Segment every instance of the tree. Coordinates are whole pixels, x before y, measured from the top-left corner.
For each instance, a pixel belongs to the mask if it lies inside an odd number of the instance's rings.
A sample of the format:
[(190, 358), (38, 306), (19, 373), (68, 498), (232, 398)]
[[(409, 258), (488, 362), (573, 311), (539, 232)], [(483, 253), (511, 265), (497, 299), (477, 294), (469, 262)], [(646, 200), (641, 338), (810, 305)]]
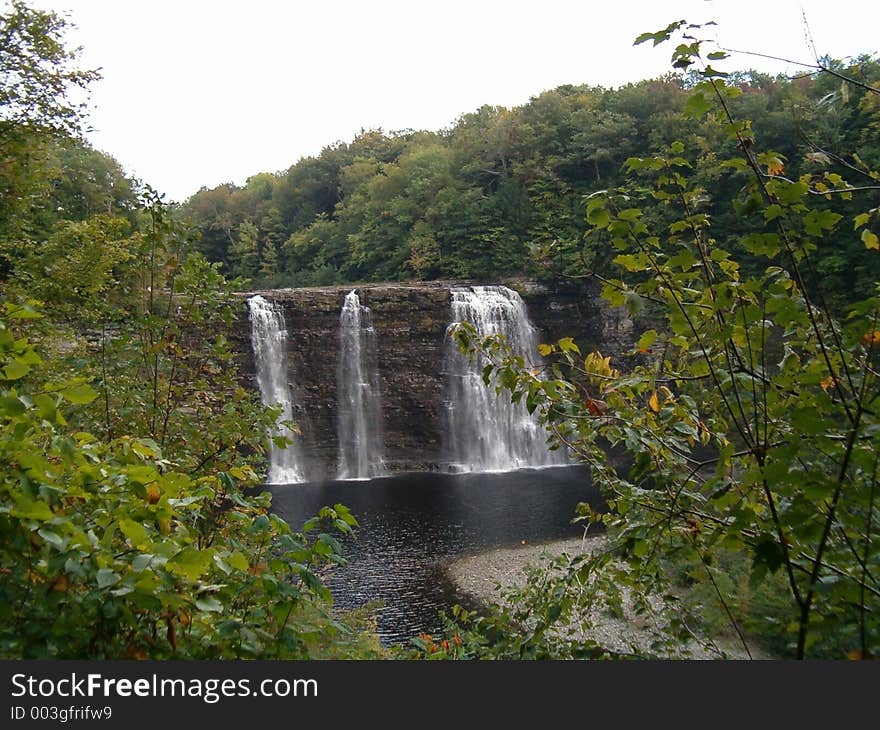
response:
[[(595, 193), (587, 202), (588, 237), (613, 248), (619, 278), (601, 271), (583, 272), (603, 281), (603, 295), (613, 306), (653, 310), (655, 324), (635, 340), (626, 369), (595, 351), (584, 356), (570, 337), (540, 348), (553, 362), (548, 374), (530, 371), (495, 337), (479, 343), (465, 324), (456, 331), (460, 345), (487, 358), (483, 377), (539, 413), (559, 443), (591, 466), (614, 511), (601, 517), (584, 504), (581, 520), (606, 522), (612, 529), (618, 550), (615, 556), (578, 557), (540, 576), (544, 591), (554, 596), (552, 606), (540, 604), (528, 638), (515, 630), (510, 642), (520, 651), (544, 644), (550, 623), (570, 616), (585, 581), (592, 576), (613, 596), (623, 584), (640, 595), (667, 594), (669, 561), (686, 562), (702, 576), (745, 645), (738, 590), (753, 590), (772, 579), (786, 597), (774, 624), (763, 618), (762, 632), (786, 635), (788, 652), (800, 659), (811, 655), (873, 657), (880, 653), (880, 557), (878, 553), (878, 402), (880, 398), (880, 287), (873, 281), (874, 296), (852, 305), (842, 322), (826, 302), (815, 253), (827, 238), (854, 239), (877, 260), (876, 208), (852, 214), (848, 202), (860, 193), (876, 194), (878, 185), (852, 185), (834, 169), (788, 177), (781, 153), (762, 147), (749, 122), (735, 118), (731, 103), (742, 91), (710, 64), (725, 56), (721, 51), (703, 55), (698, 27), (681, 22), (639, 38), (661, 44), (680, 31), (686, 38), (672, 53), (676, 68), (700, 67), (685, 108), (694, 124), (706, 118), (721, 125), (728, 138), (718, 153), (724, 174), (736, 177), (741, 193), (733, 202), (753, 228), (740, 242), (753, 264), (748, 269), (712, 235), (709, 194), (693, 173), (695, 153), (679, 140), (653, 155), (629, 158), (625, 165), (637, 184)], [(720, 568), (731, 552), (748, 566), (749, 585), (732, 585)], [(666, 224), (656, 226), (645, 210), (657, 200), (666, 211)], [(689, 627), (679, 611), (668, 624), (674, 638), (686, 635)], [(630, 454), (627, 468), (609, 457), (608, 446)], [(571, 653), (578, 649), (560, 641), (556, 647)], [(536, 597), (526, 592), (524, 612)], [(626, 561), (622, 570), (611, 557)]]
[(0, 139), (7, 140), (24, 128), (46, 132), (58, 136), (75, 136), (79, 134), (85, 108), (85, 100), (75, 98), (78, 91), (85, 91), (90, 83), (100, 77), (97, 71), (77, 69), (79, 49), (69, 50), (64, 44), (64, 34), (68, 25), (66, 20), (54, 13), (31, 9), (21, 0), (13, 0), (9, 11), (0, 18)]
[(245, 220), (238, 226), (237, 239), (230, 247), (228, 256), (231, 270), (234, 276), (251, 278), (258, 272), (259, 258), (258, 237), (259, 233), (256, 225), (249, 220)]
[[(153, 192), (146, 192), (143, 201), (147, 227), (120, 241), (125, 222), (95, 218), (59, 229), (57, 241), (48, 242), (46, 278), (80, 274), (83, 282), (71, 315), (77, 321), (59, 348), (57, 321), (37, 327), (43, 316), (33, 301), (4, 301), (0, 313), (0, 516), (0, 655), (7, 658), (304, 658), (310, 656), (376, 656), (378, 647), (330, 615), (330, 594), (316, 575), (320, 565), (343, 563), (334, 532), (350, 533), (357, 522), (342, 505), (324, 509), (297, 532), (268, 511), (268, 495), (248, 496), (242, 488), (257, 483), (258, 461), (265, 452), (264, 435), (275, 423), (279, 412), (261, 407), (257, 395), (240, 387), (226, 336), (238, 301), (216, 265), (191, 252), (187, 234)], [(46, 300), (54, 317), (68, 312), (66, 299), (52, 295)], [(34, 268), (32, 286), (52, 292)], [(116, 286), (119, 275), (125, 275), (130, 286)]]
[[(99, 77), (97, 71), (77, 69), (78, 51), (65, 48), (64, 37), (68, 22), (54, 13), (31, 9), (19, 0), (13, 0), (8, 11), (0, 16), (0, 146), (3, 150), (3, 160), (0, 168), (0, 246), (4, 246), (11, 239), (27, 232), (33, 211), (47, 188), (52, 170), (52, 139), (79, 136), (85, 111), (84, 95), (88, 85)], [(10, 268), (9, 257), (0, 247), (0, 257), (6, 259), (0, 270)]]
[(274, 239), (266, 239), (263, 243), (260, 253), (260, 266), (259, 273), (262, 277), (269, 278), (274, 277), (278, 272), (278, 250)]
[[(144, 186), (135, 205), (116, 165), (72, 139), (81, 120), (79, 107), (67, 98), (71, 87), (80, 88), (93, 76), (66, 68), (76, 57), (60, 44), (64, 21), (16, 2), (2, 20), (0, 141), (3, 145), (0, 256), (14, 252), (0, 292), (0, 654), (4, 658), (292, 658), (378, 655), (378, 644), (331, 614), (331, 595), (318, 577), (319, 567), (344, 562), (334, 533), (349, 534), (357, 522), (343, 505), (324, 508), (297, 532), (269, 511), (269, 495), (247, 495), (245, 488), (259, 483), (258, 468), (279, 414), (240, 386), (227, 335), (239, 302), (216, 264), (194, 251), (193, 233), (175, 219), (158, 194)], [(67, 152), (84, 177), (53, 177), (51, 163)], [(74, 221), (33, 214), (53, 193)], [(256, 242), (256, 227), (243, 224), (244, 239)]]

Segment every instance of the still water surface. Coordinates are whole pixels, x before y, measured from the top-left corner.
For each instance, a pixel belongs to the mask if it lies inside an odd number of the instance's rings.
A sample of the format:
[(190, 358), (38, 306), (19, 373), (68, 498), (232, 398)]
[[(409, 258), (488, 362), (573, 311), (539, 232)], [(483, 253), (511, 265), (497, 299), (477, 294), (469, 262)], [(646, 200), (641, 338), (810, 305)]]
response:
[(272, 485), (273, 509), (296, 529), (323, 506), (343, 503), (350, 508), (360, 523), (356, 540), (343, 542), (349, 565), (335, 570), (327, 580), (337, 606), (350, 609), (376, 599), (384, 603), (378, 614), (378, 631), (384, 643), (403, 642), (419, 633), (438, 630), (437, 610), (447, 609), (460, 600), (444, 576), (444, 566), (454, 558), (498, 547), (541, 542), (581, 534), (581, 530), (570, 523), (577, 503), (585, 500), (598, 507), (600, 495), (591, 485), (586, 466), (566, 466), (499, 473), (461, 474), (421, 473), (358, 481)]

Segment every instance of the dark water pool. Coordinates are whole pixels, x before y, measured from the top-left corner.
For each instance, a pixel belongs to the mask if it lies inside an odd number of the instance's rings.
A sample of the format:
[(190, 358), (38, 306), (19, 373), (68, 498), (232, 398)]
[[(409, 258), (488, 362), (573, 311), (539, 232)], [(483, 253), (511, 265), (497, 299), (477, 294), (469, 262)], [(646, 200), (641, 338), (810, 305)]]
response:
[(418, 473), (364, 481), (347, 481), (272, 486), (274, 511), (296, 528), (322, 506), (342, 503), (348, 506), (360, 522), (356, 541), (345, 541), (345, 552), (350, 564), (335, 571), (327, 581), (338, 606), (350, 609), (375, 599), (385, 602), (378, 616), (378, 631), (384, 643), (401, 642), (423, 631), (431, 632), (438, 628), (437, 610), (451, 607), (458, 599), (444, 577), (443, 566), (453, 558), (492, 548), (539, 542), (581, 534), (570, 522), (577, 503), (585, 500), (597, 506), (601, 498), (590, 482), (587, 467), (570, 466), (487, 474), (460, 474)]

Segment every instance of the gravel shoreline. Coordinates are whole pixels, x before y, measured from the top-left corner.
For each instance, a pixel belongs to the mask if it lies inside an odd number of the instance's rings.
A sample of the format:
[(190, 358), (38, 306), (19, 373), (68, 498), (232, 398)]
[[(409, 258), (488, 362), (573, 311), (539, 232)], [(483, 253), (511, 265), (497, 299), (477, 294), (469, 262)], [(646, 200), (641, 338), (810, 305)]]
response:
[[(493, 550), (457, 559), (446, 566), (447, 576), (456, 589), (471, 599), (480, 603), (500, 600), (499, 589), (524, 584), (526, 566), (537, 564), (542, 558), (558, 556), (564, 553), (573, 556), (585, 552), (594, 553), (607, 549), (608, 543), (603, 535), (593, 537), (575, 538), (534, 545), (527, 545)], [(659, 633), (643, 616), (636, 615), (625, 602), (624, 618), (619, 618), (601, 605), (582, 612), (579, 617), (588, 619), (589, 629), (567, 629), (580, 639), (591, 640), (600, 646), (615, 653), (664, 658), (707, 659), (772, 659), (751, 644), (747, 653), (740, 642), (724, 637), (694, 639), (670, 651), (658, 652), (651, 647)], [(656, 602), (652, 602), (661, 616), (664, 610), (658, 598)]]

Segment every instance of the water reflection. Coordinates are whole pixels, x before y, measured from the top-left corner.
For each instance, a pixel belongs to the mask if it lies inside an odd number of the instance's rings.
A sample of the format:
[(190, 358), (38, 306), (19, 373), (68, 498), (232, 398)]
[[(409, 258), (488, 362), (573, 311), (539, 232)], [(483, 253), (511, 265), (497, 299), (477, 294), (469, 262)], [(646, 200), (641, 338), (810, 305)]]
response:
[(352, 609), (374, 599), (385, 602), (378, 616), (378, 629), (384, 643), (403, 641), (423, 631), (431, 632), (438, 628), (437, 610), (450, 607), (459, 600), (443, 578), (443, 565), (452, 558), (492, 548), (539, 542), (580, 534), (580, 529), (570, 524), (577, 502), (586, 501), (598, 506), (601, 497), (590, 483), (587, 467), (571, 466), (488, 474), (449, 474), (431, 473), (409, 474), (357, 482), (343, 481), (272, 486), (274, 510), (296, 528), (322, 506), (343, 503), (351, 509), (360, 523), (356, 541), (344, 541), (348, 565), (335, 571), (327, 581), (339, 606)]

